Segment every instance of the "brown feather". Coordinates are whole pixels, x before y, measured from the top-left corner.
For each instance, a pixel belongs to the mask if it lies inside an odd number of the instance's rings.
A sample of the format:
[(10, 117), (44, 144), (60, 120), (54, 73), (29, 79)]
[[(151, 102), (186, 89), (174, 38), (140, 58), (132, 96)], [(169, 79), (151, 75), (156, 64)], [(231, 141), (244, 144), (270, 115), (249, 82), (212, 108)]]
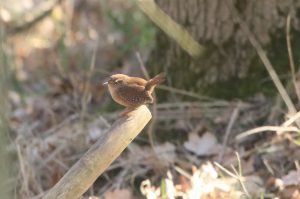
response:
[(161, 73), (157, 75), (153, 78), (149, 80), (145, 86), (145, 90), (147, 91), (151, 91), (152, 92), (155, 86), (160, 83), (164, 81), (165, 79), (165, 74), (163, 73)]
[(151, 79), (152, 80), (147, 81), (144, 79), (137, 77), (132, 77), (122, 74), (116, 74), (111, 76), (109, 81), (108, 82), (108, 88), (113, 99), (118, 103), (128, 108), (135, 108), (144, 104), (146, 104), (153, 103), (153, 99), (152, 94), (153, 90), (157, 84), (161, 83), (165, 79), (165, 75), (162, 73)]

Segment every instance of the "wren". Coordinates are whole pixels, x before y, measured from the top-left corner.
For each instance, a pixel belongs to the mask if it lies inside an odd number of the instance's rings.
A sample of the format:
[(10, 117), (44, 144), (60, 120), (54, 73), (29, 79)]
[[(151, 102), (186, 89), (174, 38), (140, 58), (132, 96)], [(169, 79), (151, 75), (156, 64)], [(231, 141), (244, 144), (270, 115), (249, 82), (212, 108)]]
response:
[(122, 74), (118, 74), (112, 75), (109, 79), (104, 85), (108, 85), (109, 91), (114, 101), (121, 105), (125, 106), (129, 110), (135, 109), (140, 106), (145, 104), (149, 104), (153, 103), (153, 98), (152, 94), (155, 87), (160, 83), (164, 81), (165, 75), (161, 73), (148, 81), (142, 78), (136, 77), (132, 77)]

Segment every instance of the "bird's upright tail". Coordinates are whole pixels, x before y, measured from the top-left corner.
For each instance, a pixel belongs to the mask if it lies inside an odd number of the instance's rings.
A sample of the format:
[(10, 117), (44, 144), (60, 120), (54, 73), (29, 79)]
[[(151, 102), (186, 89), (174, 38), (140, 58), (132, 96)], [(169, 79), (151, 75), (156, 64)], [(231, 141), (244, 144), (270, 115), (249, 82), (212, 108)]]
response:
[(161, 73), (157, 75), (153, 78), (148, 81), (145, 87), (145, 90), (148, 91), (152, 92), (156, 85), (162, 83), (165, 79), (165, 73)]

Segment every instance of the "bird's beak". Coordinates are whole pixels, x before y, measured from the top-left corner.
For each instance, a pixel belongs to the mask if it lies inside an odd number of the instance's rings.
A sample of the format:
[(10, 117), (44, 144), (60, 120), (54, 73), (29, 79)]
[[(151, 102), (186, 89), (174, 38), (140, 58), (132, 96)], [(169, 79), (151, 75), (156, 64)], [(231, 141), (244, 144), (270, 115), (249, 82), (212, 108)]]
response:
[(110, 78), (107, 79), (106, 78), (102, 84), (103, 85), (105, 86), (108, 85), (108, 84), (110, 80)]

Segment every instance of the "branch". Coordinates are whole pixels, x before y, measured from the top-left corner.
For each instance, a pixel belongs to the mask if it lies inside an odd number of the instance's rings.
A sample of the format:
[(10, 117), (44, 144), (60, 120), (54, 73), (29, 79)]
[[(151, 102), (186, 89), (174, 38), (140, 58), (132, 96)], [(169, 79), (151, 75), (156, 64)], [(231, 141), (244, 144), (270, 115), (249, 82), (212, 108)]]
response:
[(187, 30), (176, 22), (169, 16), (158, 6), (156, 4), (154, 0), (137, 0), (137, 4), (139, 7), (144, 13), (146, 15), (161, 29), (170, 37), (175, 40), (180, 47), (184, 50), (191, 56), (194, 58), (200, 57), (204, 52), (205, 48), (198, 43), (188, 32)]
[(62, 178), (43, 198), (46, 199), (77, 199), (83, 194), (106, 169), (121, 153), (141, 131), (151, 119), (151, 114), (148, 108), (144, 105), (130, 113), (130, 117), (126, 118), (122, 117), (116, 121), (106, 134), (101, 137), (86, 153)]
[[(243, 20), (240, 16), (237, 10), (234, 6), (234, 4), (233, 0), (227, 0), (226, 3), (229, 9), (233, 14), (234, 19), (236, 20), (241, 27), (241, 30), (245, 33), (253, 47), (254, 47), (257, 53), (268, 72), (274, 84), (282, 98), (286, 105), (290, 113), (294, 114), (298, 113), (292, 101), (284, 87), (269, 59), (268, 58), (266, 53), (261, 45), (257, 40), (247, 24)], [(300, 126), (300, 122), (296, 122), (297, 125)]]

